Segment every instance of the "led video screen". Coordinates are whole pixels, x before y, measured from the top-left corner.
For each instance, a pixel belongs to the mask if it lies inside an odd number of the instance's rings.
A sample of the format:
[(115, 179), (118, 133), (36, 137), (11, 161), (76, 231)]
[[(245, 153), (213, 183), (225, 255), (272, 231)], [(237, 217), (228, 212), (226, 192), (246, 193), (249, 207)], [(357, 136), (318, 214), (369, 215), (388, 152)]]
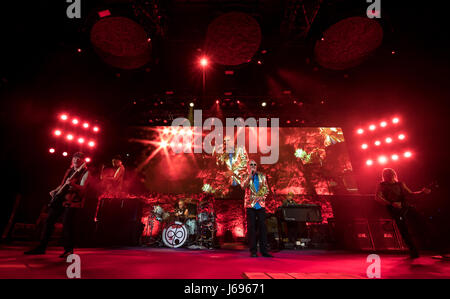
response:
[[(278, 194), (322, 195), (343, 194), (356, 190), (352, 172), (352, 168), (345, 142), (343, 133), (341, 128), (328, 127), (280, 127), (276, 135), (267, 134), (269, 138), (267, 144), (272, 144), (273, 135), (278, 137), (278, 146), (273, 146), (268, 153), (265, 147), (265, 154), (259, 145), (256, 150), (252, 147), (260, 138), (258, 129), (250, 127), (240, 128), (241, 132), (234, 128), (235, 132), (233, 137), (226, 135), (226, 129), (212, 144), (212, 150), (196, 149), (195, 138), (195, 130), (177, 128), (168, 127), (144, 127), (134, 128), (130, 141), (139, 145), (138, 168), (149, 191), (161, 193), (208, 193), (217, 198), (225, 198), (230, 195), (230, 188), (239, 184), (231, 177), (230, 172), (235, 172), (238, 181), (240, 176), (247, 171), (246, 164), (251, 160), (255, 160), (258, 164), (258, 171), (266, 174), (271, 192)], [(261, 158), (270, 155), (276, 156), (276, 162), (269, 164), (261, 164)], [(234, 149), (234, 153), (221, 151), (227, 143)], [(238, 134), (245, 135), (245, 144), (241, 145), (238, 141)], [(184, 135), (194, 137), (188, 142), (181, 142)], [(207, 140), (205, 134), (200, 133), (200, 141)], [(183, 149), (183, 153), (175, 153), (176, 147)], [(200, 148), (204, 145), (200, 142)]]

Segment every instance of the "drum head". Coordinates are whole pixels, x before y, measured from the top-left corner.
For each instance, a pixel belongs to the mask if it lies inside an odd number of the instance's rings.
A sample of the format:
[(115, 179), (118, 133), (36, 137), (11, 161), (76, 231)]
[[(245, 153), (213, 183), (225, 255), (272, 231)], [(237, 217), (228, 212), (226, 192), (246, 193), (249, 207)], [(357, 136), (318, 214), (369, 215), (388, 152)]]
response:
[(176, 248), (180, 247), (184, 245), (187, 239), (188, 234), (185, 225), (179, 222), (174, 222), (169, 225), (165, 228), (164, 228), (162, 236), (163, 242), (167, 247), (172, 248)]

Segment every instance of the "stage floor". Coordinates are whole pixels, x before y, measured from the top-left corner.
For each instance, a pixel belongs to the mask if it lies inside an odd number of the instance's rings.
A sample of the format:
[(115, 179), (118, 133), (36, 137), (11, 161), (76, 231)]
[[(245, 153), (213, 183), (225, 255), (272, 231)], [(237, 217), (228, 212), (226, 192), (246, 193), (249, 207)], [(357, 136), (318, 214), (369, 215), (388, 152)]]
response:
[[(81, 259), (81, 278), (118, 278), (199, 279), (238, 279), (243, 278), (243, 273), (280, 273), (280, 277), (285, 273), (320, 273), (318, 278), (327, 278), (326, 272), (330, 274), (329, 278), (352, 276), (365, 277), (368, 264), (366, 260), (368, 254), (333, 251), (317, 250), (285, 250), (275, 253), (275, 258), (250, 258), (247, 250), (229, 250), (225, 249), (203, 250), (171, 249), (167, 248), (123, 247), (119, 248), (85, 248), (75, 250)], [(50, 247), (46, 255), (30, 256), (23, 255), (23, 251), (30, 247), (15, 245), (0, 245), (0, 278), (66, 278), (66, 270), (69, 264), (64, 260), (57, 257), (63, 250), (59, 247)], [(405, 255), (387, 254), (380, 254), (381, 260), (381, 278), (450, 278), (450, 261), (436, 260), (425, 254), (420, 258), (413, 261), (407, 259)]]

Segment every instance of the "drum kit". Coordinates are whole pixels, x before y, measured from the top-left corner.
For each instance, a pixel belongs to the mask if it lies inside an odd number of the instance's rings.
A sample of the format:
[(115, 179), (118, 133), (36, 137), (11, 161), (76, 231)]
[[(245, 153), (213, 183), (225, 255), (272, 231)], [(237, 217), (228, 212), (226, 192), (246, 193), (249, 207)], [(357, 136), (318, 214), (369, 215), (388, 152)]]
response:
[(215, 244), (216, 225), (213, 204), (211, 200), (198, 203), (192, 200), (187, 202), (188, 213), (187, 217), (178, 217), (172, 212), (167, 212), (159, 205), (155, 205), (151, 211), (148, 220), (147, 227), (149, 231), (149, 238), (145, 245), (148, 246), (155, 246), (160, 247), (165, 246), (171, 248), (179, 248), (185, 246), (189, 248), (213, 248)]

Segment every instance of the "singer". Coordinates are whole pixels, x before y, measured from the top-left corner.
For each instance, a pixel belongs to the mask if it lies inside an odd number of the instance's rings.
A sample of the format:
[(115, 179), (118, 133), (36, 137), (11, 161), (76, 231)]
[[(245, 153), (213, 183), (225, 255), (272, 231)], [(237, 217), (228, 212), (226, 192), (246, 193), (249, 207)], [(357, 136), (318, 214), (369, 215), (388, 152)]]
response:
[(246, 209), (247, 219), (247, 228), (250, 252), (252, 257), (257, 257), (257, 229), (259, 232), (259, 246), (260, 252), (263, 257), (274, 257), (267, 252), (267, 230), (265, 220), (266, 216), (265, 205), (265, 200), (268, 194), (269, 190), (266, 177), (263, 173), (257, 172), (257, 165), (254, 160), (250, 160), (248, 166), (248, 175), (246, 175), (242, 181), (241, 185), (245, 192), (245, 196), (244, 205)]

